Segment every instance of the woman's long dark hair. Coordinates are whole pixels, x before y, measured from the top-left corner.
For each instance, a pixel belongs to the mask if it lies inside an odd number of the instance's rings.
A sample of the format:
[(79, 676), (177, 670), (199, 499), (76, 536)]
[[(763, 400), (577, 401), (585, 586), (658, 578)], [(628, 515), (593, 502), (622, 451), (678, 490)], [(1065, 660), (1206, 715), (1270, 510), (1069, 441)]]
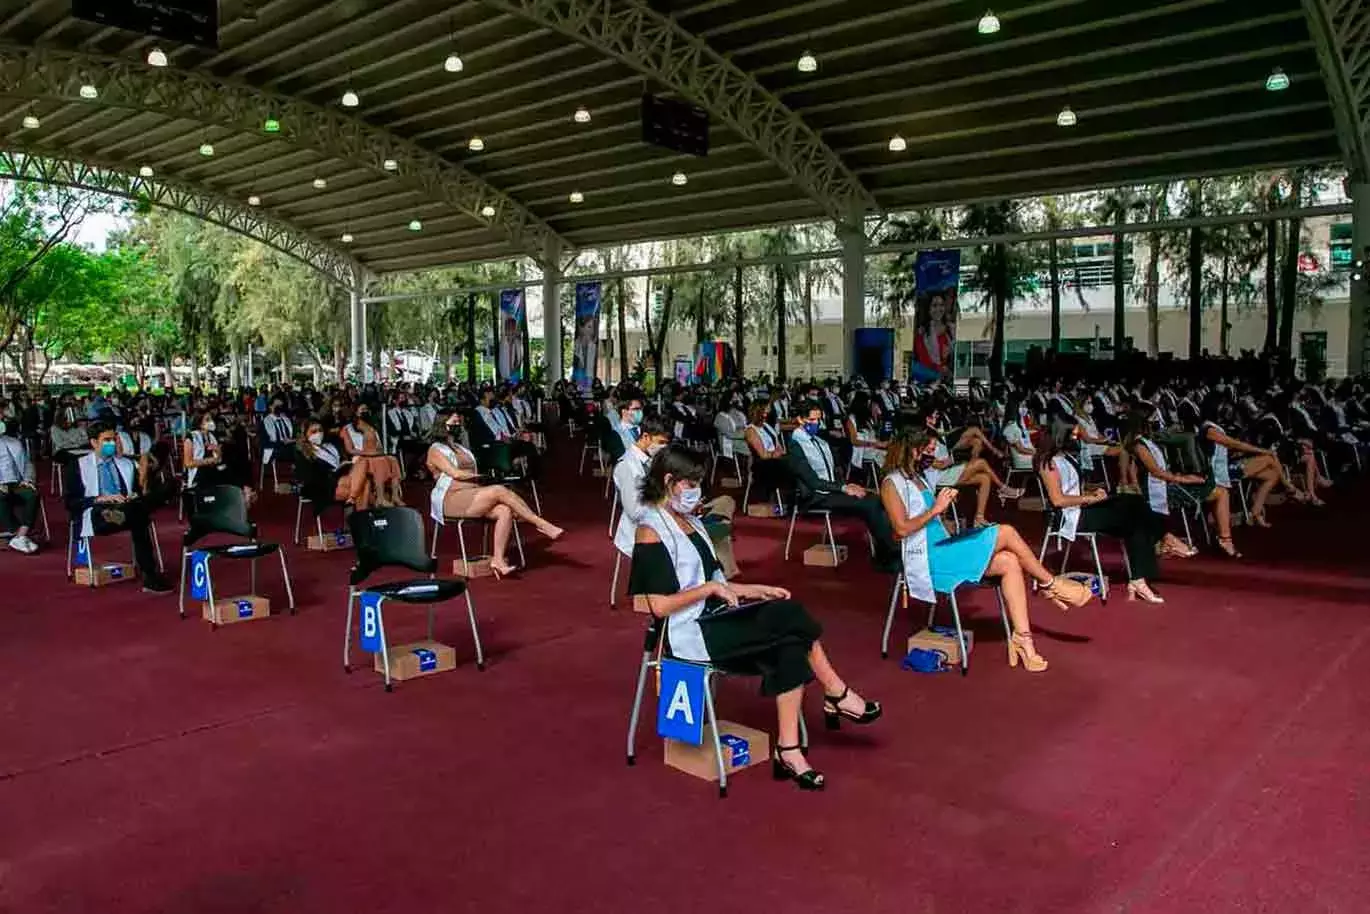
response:
[(701, 483), (705, 476), (704, 463), (691, 451), (681, 445), (669, 445), (655, 455), (641, 484), (640, 497), (644, 503), (659, 505), (668, 499), (670, 494), (666, 480), (669, 476), (673, 482), (682, 481)]
[(849, 408), (849, 414), (859, 430), (873, 422), (872, 407), (872, 399), (868, 392), (863, 391), (856, 394)]
[(1054, 459), (1058, 454), (1066, 456), (1068, 459), (1077, 460), (1078, 450), (1078, 441), (1075, 437), (1075, 425), (1065, 421), (1056, 421), (1051, 424), (1050, 433), (1039, 437), (1033, 459), (1034, 471), (1041, 473), (1043, 469), (1051, 466)]
[(887, 447), (883, 469), (886, 474), (898, 471), (911, 478), (919, 475), (919, 461), (920, 455), (927, 445), (938, 438), (938, 434), (923, 423), (917, 423), (899, 428)]

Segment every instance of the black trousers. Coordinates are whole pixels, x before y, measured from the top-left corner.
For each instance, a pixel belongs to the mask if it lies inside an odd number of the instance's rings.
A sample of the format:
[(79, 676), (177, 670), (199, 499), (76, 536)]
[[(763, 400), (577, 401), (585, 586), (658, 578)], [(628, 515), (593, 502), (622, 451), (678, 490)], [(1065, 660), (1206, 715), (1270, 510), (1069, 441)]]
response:
[(1160, 573), (1156, 557), (1156, 546), (1165, 535), (1165, 516), (1152, 512), (1146, 500), (1141, 495), (1126, 493), (1113, 496), (1101, 502), (1081, 508), (1078, 532), (1098, 533), (1122, 539), (1126, 551), (1133, 579), (1153, 579)]
[(758, 458), (753, 455), (750, 464), (751, 470), (754, 480), (751, 495), (761, 500), (772, 498), (776, 490), (785, 484), (788, 479), (783, 459), (764, 459)]
[(519, 439), (513, 439), (508, 442), (511, 456), (515, 458), (525, 458), (528, 477), (535, 479), (540, 478), (541, 472), (541, 455), (536, 447), (532, 442)]
[(826, 509), (837, 515), (859, 517), (866, 526), (875, 543), (875, 563), (881, 568), (898, 566), (900, 559), (889, 520), (877, 495), (869, 494), (859, 498), (840, 491), (816, 496), (804, 506), (810, 509)]
[(21, 528), (32, 527), (38, 515), (39, 505), (39, 496), (36, 490), (15, 484), (8, 486), (8, 493), (0, 493), (0, 532), (13, 532)]
[(138, 500), (121, 504), (107, 504), (95, 505), (92, 511), (92, 529), (96, 536), (105, 536), (127, 531), (131, 537), (134, 559), (145, 581), (160, 577), (157, 556), (151, 537), (151, 522), (147, 507)]
[(799, 602), (791, 600), (772, 600), (731, 612), (702, 617), (699, 622), (711, 662), (728, 672), (761, 676), (761, 691), (764, 696), (773, 697), (800, 687), (815, 679), (808, 658), (813, 645), (821, 637), (822, 629)]

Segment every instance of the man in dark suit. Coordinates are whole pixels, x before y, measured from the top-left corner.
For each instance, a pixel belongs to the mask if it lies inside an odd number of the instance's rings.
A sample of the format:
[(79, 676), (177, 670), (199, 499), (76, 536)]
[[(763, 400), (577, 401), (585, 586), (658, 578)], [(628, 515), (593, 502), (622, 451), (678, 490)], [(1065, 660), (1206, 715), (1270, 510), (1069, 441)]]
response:
[(826, 509), (838, 515), (861, 517), (875, 543), (875, 565), (880, 571), (897, 572), (901, 563), (889, 520), (877, 495), (859, 486), (841, 484), (832, 450), (822, 436), (824, 411), (820, 403), (810, 400), (804, 405), (802, 424), (794, 431), (785, 459), (797, 483), (797, 495), (803, 509)]
[(160, 572), (151, 534), (151, 521), (148, 506), (143, 496), (136, 465), (126, 457), (119, 456), (117, 430), (111, 425), (96, 421), (89, 428), (91, 451), (67, 466), (65, 482), (65, 502), (78, 535), (89, 537), (127, 531), (131, 537), (135, 561), (143, 575), (144, 591), (169, 594), (173, 589)]

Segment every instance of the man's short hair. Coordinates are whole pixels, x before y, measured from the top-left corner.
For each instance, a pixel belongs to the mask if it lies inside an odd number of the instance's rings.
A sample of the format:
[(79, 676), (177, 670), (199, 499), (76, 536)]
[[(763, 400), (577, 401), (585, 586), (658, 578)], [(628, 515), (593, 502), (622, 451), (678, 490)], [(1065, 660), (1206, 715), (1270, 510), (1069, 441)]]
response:
[(88, 424), (87, 428), (88, 440), (96, 440), (103, 434), (107, 432), (116, 432), (114, 425), (106, 421), (96, 421)]
[(820, 414), (824, 412), (823, 406), (815, 399), (806, 399), (801, 405), (802, 415), (806, 416), (811, 412), (816, 411)]
[(654, 417), (645, 418), (639, 427), (640, 433), (642, 437), (664, 437), (669, 438), (673, 437), (672, 429), (661, 417), (653, 416)]

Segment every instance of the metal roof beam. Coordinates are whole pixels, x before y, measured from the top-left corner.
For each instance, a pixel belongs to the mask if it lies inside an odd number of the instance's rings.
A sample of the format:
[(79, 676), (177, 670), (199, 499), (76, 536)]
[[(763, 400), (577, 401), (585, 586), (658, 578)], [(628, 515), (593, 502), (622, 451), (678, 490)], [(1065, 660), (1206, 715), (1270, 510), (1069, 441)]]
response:
[(1352, 184), (1370, 181), (1370, 7), (1361, 0), (1303, 0), (1303, 9), (1318, 56), (1325, 83), (1331, 99), (1339, 142)]
[(803, 121), (753, 78), (672, 20), (660, 15), (638, 0), (485, 0), (486, 4), (515, 14), (591, 46), (678, 92), (724, 122), (784, 172), (835, 221), (844, 224), (880, 210), (874, 198), (832, 150)]

